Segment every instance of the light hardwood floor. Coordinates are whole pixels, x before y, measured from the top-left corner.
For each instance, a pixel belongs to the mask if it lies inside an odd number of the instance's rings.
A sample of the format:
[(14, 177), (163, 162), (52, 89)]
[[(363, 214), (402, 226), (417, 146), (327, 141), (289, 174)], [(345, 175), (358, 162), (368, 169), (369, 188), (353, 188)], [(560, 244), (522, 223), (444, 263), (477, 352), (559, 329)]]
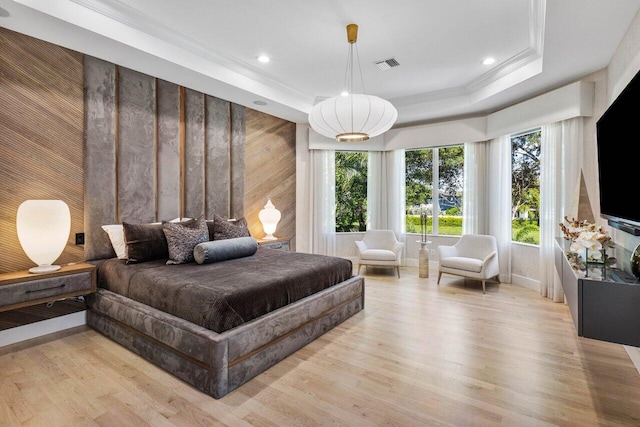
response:
[(218, 401), (185, 384), (90, 329), (82, 327), (0, 349), (0, 425), (51, 426), (87, 425), (114, 426), (142, 425), (165, 426), (253, 425), (266, 426), (360, 425), (435, 426), (640, 426), (640, 376), (621, 345), (577, 337), (567, 307), (542, 298), (535, 292), (511, 284), (489, 285), (484, 296), (480, 284), (445, 275), (437, 287), (433, 270), (429, 279), (419, 279), (416, 268), (403, 268), (399, 280), (391, 269), (366, 273), (366, 309)]

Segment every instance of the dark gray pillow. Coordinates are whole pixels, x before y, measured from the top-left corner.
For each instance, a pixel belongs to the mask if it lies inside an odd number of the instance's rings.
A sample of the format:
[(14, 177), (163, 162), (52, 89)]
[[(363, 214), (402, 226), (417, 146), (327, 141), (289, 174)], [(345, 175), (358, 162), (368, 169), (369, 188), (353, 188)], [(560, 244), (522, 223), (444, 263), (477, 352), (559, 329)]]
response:
[(221, 240), (204, 242), (195, 246), (193, 253), (195, 261), (199, 264), (205, 264), (254, 255), (259, 247), (256, 239), (252, 237), (239, 237)]
[(136, 263), (160, 259), (168, 257), (168, 252), (167, 241), (161, 223), (135, 224), (122, 222), (126, 247), (127, 263)]
[(167, 242), (169, 258), (165, 264), (181, 264), (190, 262), (194, 260), (193, 253), (195, 246), (200, 243), (209, 241), (209, 234), (207, 225), (204, 217), (202, 217), (189, 224), (179, 223), (163, 222), (162, 226)]
[(214, 217), (213, 221), (209, 221), (208, 224), (210, 232), (210, 240), (219, 240), (243, 237), (251, 237), (247, 224), (246, 219), (243, 217), (235, 221), (230, 221), (214, 213)]

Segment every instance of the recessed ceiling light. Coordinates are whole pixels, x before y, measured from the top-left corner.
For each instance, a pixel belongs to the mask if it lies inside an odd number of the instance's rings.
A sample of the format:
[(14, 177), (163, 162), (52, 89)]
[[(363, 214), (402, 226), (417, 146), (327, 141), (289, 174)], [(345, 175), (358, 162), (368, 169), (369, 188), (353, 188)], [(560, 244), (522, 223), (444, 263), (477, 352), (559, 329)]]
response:
[(257, 57), (258, 61), (263, 63), (267, 63), (271, 60), (270, 59), (268, 56), (265, 55), (261, 55)]
[(349, 94), (349, 92), (347, 91), (342, 91), (340, 95), (344, 97), (348, 96)]
[(495, 58), (490, 57), (486, 57), (482, 62), (483, 65), (490, 65), (494, 63), (495, 63)]
[(257, 100), (252, 102), (256, 105), (263, 106), (267, 105), (267, 102), (261, 100)]

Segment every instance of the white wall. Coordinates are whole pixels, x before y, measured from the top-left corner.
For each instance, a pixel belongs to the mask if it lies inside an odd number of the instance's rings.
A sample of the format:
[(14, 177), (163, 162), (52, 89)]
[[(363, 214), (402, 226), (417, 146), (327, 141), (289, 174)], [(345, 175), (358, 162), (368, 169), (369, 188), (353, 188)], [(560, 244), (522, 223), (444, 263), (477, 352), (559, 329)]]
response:
[(395, 129), (392, 129), (383, 134), (385, 143), (384, 150), (394, 150), (404, 148), (420, 148), (450, 145), (454, 145), (466, 142), (486, 141), (486, 132), (487, 116), (473, 118), (463, 119)]
[(594, 87), (593, 83), (585, 81), (578, 81), (523, 102), (496, 112), (489, 115), (487, 119), (487, 139), (527, 130), (544, 124), (556, 122), (579, 116), (591, 116), (593, 112), (593, 105)]

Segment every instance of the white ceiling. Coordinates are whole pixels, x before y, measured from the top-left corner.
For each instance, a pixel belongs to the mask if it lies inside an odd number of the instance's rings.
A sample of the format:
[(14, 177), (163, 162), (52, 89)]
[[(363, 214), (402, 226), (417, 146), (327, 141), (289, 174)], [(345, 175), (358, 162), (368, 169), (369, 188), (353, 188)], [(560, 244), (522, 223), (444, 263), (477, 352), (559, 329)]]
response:
[[(571, 82), (587, 74), (606, 67), (640, 5), (640, 0), (449, 0), (235, 0), (0, 0), (0, 6), (11, 16), (0, 18), (1, 26), (42, 39), (295, 122), (306, 122), (308, 113), (316, 101), (339, 93), (343, 87), (347, 58), (346, 24), (359, 24), (357, 44), (365, 92), (390, 100), (399, 111), (397, 126), (488, 113)], [(374, 62), (394, 57), (401, 65), (386, 71), (379, 70)], [(490, 55), (497, 60), (492, 66), (481, 65), (482, 60)], [(272, 59), (265, 65), (256, 60), (263, 53)], [(266, 101), (267, 105), (256, 105), (253, 101)]]

